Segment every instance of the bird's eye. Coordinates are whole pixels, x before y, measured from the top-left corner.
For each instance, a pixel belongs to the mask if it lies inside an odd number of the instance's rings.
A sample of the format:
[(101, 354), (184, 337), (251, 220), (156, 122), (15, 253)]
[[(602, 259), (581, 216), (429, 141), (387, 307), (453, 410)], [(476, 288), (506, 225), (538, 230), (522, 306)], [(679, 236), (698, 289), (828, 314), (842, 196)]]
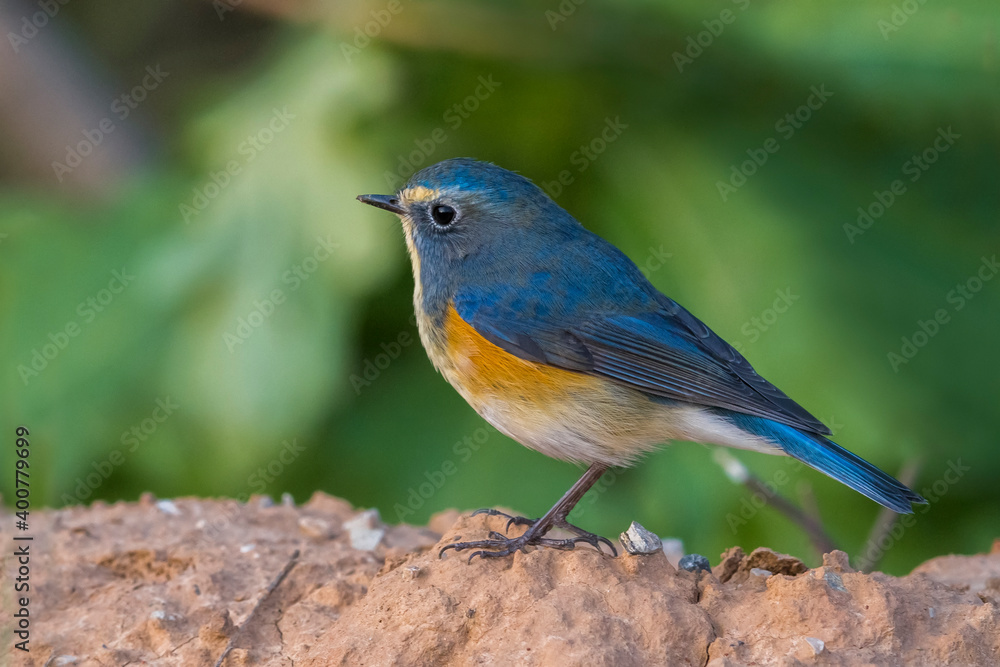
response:
[(439, 204), (432, 207), (431, 214), (433, 219), (436, 224), (443, 226), (449, 225), (454, 219), (456, 215), (455, 209), (450, 206), (442, 204)]

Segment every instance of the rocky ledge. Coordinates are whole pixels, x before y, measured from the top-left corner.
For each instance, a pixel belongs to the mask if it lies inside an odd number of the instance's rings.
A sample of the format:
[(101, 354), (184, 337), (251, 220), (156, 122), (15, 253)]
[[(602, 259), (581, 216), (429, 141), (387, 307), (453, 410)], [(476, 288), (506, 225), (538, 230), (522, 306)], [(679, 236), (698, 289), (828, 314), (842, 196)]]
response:
[[(439, 559), (439, 547), (462, 536), (473, 539), (503, 527), (502, 519), (445, 512), (424, 528), (381, 525), (375, 512), (359, 511), (344, 501), (319, 493), (303, 506), (255, 498), (245, 505), (226, 500), (144, 498), (139, 501), (32, 513), (30, 653), (4, 647), (19, 665), (240, 665), (608, 665), (1000, 665), (1000, 540), (987, 555), (935, 557), (904, 577), (855, 572), (842, 551), (825, 555), (822, 566), (810, 570), (797, 559), (762, 548), (746, 555), (739, 547), (728, 550), (710, 571), (676, 569), (662, 553), (613, 557), (584, 547), (573, 551), (534, 550), (505, 559), (472, 561), (451, 551)], [(8, 557), (3, 577), (9, 579), (17, 568)]]

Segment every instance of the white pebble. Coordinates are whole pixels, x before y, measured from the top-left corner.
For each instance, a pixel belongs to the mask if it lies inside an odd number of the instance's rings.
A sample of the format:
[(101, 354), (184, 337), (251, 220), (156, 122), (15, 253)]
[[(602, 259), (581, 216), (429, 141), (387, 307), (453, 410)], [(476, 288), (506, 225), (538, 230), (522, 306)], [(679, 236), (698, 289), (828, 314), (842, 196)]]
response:
[(620, 534), (620, 541), (627, 552), (631, 554), (652, 554), (661, 551), (663, 546), (660, 538), (637, 522), (633, 521), (628, 530)]
[(382, 540), (386, 531), (381, 525), (381, 520), (377, 509), (372, 509), (362, 512), (356, 517), (344, 523), (343, 527), (348, 531), (351, 545), (354, 549), (369, 551), (374, 550)]
[(174, 503), (170, 500), (161, 500), (156, 503), (157, 509), (166, 514), (177, 516), (181, 515), (180, 511)]

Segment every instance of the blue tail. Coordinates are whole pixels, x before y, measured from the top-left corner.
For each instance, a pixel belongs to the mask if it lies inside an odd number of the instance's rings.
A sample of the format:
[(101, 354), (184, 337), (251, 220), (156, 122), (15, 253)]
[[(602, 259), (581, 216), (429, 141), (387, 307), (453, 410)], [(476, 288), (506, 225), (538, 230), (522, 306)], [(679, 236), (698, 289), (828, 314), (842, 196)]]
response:
[(925, 499), (895, 479), (856, 455), (820, 435), (802, 432), (792, 427), (763, 418), (726, 411), (718, 411), (725, 418), (746, 431), (775, 443), (789, 455), (859, 492), (878, 503), (899, 513), (912, 514), (911, 503), (927, 504)]

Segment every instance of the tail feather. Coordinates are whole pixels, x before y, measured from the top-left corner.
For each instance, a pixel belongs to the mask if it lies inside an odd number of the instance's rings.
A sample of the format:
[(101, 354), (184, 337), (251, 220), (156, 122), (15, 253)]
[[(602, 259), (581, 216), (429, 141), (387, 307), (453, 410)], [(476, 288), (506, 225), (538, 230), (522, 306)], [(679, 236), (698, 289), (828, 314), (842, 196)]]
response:
[(817, 435), (813, 436), (803, 435), (801, 440), (805, 442), (783, 443), (783, 447), (788, 454), (821, 472), (859, 492), (878, 503), (899, 513), (907, 514), (912, 513), (911, 503), (927, 504), (926, 500), (891, 476), (856, 455), (833, 442)]
[(775, 443), (789, 455), (857, 491), (878, 503), (899, 513), (912, 514), (911, 503), (927, 504), (926, 500), (894, 478), (858, 456), (820, 435), (802, 432), (792, 427), (762, 418), (744, 415), (734, 416), (733, 421), (742, 428)]

